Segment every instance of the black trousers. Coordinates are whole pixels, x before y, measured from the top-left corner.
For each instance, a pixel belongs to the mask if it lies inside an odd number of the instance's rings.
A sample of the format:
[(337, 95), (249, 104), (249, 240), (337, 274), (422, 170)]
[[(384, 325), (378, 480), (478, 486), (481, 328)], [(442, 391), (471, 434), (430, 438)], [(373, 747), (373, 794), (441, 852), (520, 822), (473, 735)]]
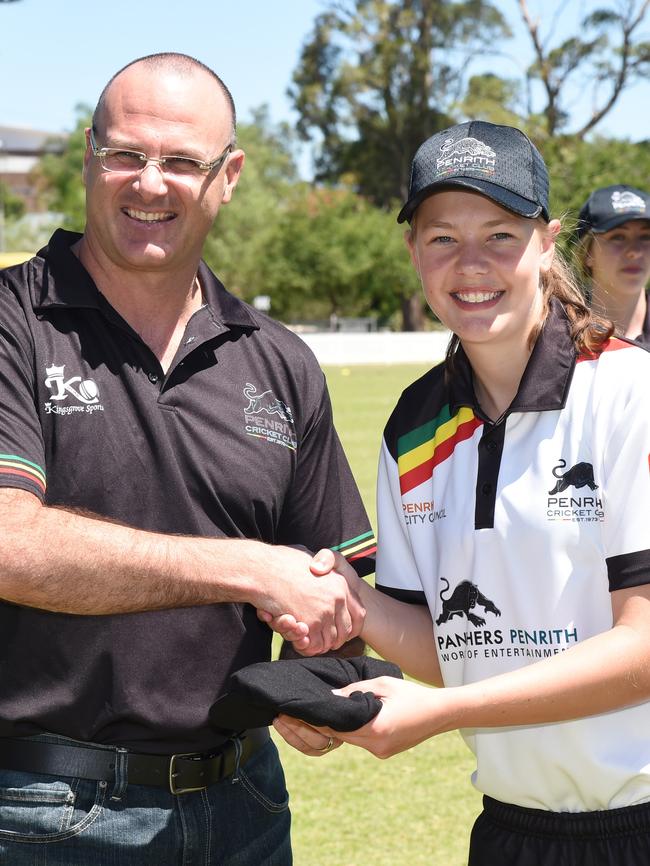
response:
[(468, 866), (650, 866), (650, 803), (621, 809), (582, 813), (557, 813), (508, 805), (484, 796), (484, 809), (477, 819), (472, 831)]

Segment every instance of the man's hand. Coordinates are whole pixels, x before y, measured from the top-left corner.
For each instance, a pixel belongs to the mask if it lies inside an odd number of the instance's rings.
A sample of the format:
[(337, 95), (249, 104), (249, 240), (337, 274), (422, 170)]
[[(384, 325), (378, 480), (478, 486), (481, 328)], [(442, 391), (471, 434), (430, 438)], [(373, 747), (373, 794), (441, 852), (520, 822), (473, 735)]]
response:
[(313, 558), (310, 563), (311, 574), (319, 577), (318, 584), (325, 579), (339, 578), (343, 580), (353, 601), (352, 607), (347, 609), (350, 615), (349, 627), (345, 615), (341, 619), (342, 630), (337, 627), (335, 639), (330, 625), (331, 642), (328, 646), (322, 628), (313, 628), (305, 616), (284, 611), (275, 616), (271, 610), (258, 608), (258, 617), (276, 631), (300, 653), (307, 656), (317, 655), (332, 649), (337, 649), (344, 643), (360, 633), (365, 615), (365, 610), (359, 596), (358, 589), (360, 579), (344, 557), (328, 549), (322, 549)]
[[(273, 561), (273, 574), (281, 573), (285, 580), (274, 580), (267, 591), (269, 597), (255, 600), (259, 618), (280, 634), (304, 655), (317, 655), (337, 648), (361, 632), (365, 616), (365, 610), (355, 585), (359, 578), (343, 557), (328, 550), (322, 550), (311, 560), (305, 553), (289, 548), (269, 548), (269, 554)], [(296, 565), (300, 569), (296, 576)]]

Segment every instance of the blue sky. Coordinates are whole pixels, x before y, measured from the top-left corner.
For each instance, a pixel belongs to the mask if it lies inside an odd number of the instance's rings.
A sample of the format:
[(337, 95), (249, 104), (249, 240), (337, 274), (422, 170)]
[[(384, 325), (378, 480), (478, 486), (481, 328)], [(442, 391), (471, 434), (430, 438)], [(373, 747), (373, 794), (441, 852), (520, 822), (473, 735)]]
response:
[[(74, 126), (77, 103), (94, 104), (106, 80), (121, 66), (138, 56), (157, 51), (176, 50), (194, 55), (218, 71), (233, 93), (240, 118), (246, 120), (251, 108), (267, 102), (273, 121), (293, 120), (285, 93), (302, 44), (311, 29), (313, 19), (325, 6), (324, 0), (114, 0), (23, 0), (0, 5), (0, 124), (56, 131), (69, 130)], [(616, 110), (598, 130), (604, 133), (636, 140), (650, 136), (645, 117), (650, 98), (650, 84), (644, 83), (627, 91)], [(520, 66), (529, 56), (529, 44), (519, 30), (516, 0), (496, 0), (520, 35), (508, 47), (515, 60), (503, 61), (500, 70), (510, 72), (518, 54)], [(563, 0), (564, 11), (558, 25), (570, 28), (581, 10), (601, 4), (586, 0)], [(529, 0), (532, 10), (555, 8), (556, 0)], [(576, 96), (575, 111), (582, 115), (590, 108), (584, 95)]]

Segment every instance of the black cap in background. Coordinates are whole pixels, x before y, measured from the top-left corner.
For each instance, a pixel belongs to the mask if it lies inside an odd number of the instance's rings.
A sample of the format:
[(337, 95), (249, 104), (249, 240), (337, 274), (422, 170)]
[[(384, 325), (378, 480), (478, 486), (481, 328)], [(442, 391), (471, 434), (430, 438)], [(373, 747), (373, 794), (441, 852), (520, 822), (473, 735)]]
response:
[(626, 222), (633, 220), (650, 220), (650, 196), (645, 192), (627, 185), (620, 184), (594, 190), (580, 211), (577, 232), (579, 239), (588, 232), (601, 233), (606, 232)]

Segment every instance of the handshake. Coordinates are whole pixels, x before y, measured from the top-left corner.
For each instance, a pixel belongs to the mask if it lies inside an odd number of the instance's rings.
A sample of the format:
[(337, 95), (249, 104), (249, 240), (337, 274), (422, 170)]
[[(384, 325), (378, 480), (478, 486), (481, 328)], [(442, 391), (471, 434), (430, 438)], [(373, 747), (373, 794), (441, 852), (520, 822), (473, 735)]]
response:
[(258, 618), (280, 634), (301, 655), (314, 656), (336, 649), (361, 634), (366, 614), (363, 598), (369, 588), (342, 556), (328, 549), (321, 550), (312, 558), (305, 552), (291, 548), (275, 547), (270, 549), (271, 567), (265, 577), (261, 591), (254, 600)]

